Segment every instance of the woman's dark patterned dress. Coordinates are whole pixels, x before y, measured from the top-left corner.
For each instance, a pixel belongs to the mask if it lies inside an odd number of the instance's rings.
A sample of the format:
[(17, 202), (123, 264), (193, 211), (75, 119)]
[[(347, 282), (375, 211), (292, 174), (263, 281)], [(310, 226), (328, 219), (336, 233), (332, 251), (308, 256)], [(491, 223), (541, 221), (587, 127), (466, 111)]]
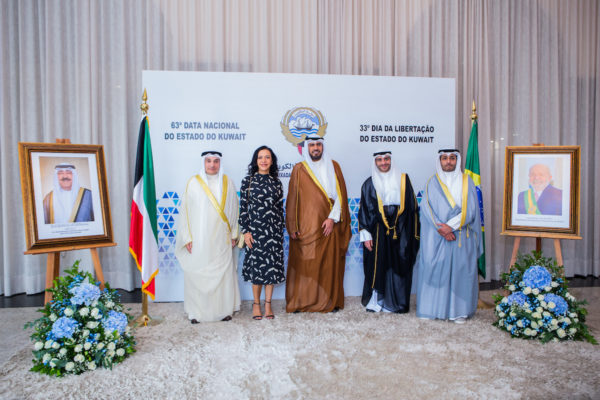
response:
[(252, 177), (246, 176), (242, 182), (240, 192), (240, 212), (239, 223), (242, 234), (249, 232), (252, 234), (254, 241), (252, 250), (246, 247), (242, 273), (244, 280), (258, 285), (277, 284), (284, 281), (283, 232), (284, 225), (283, 208), (283, 188), (279, 179), (274, 178), (269, 175), (256, 173)]

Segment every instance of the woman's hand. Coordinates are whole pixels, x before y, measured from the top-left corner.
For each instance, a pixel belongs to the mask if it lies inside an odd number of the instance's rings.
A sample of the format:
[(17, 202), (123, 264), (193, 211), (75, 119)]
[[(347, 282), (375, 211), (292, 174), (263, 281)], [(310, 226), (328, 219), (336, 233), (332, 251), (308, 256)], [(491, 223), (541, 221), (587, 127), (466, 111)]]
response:
[(251, 249), (252, 249), (252, 245), (254, 242), (254, 240), (251, 233), (249, 232), (245, 233), (244, 234), (244, 241), (247, 247)]

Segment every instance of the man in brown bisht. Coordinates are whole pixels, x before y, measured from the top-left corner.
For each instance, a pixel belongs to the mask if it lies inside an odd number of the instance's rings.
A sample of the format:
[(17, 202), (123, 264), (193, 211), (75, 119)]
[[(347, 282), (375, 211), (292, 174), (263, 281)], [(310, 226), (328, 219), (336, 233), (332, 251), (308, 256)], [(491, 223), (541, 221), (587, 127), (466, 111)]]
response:
[(291, 175), (286, 203), (286, 227), (290, 237), (286, 292), (286, 312), (330, 312), (340, 310), (344, 305), (344, 294), (343, 285), (345, 266), (345, 256), (351, 235), (350, 219), (345, 181), (338, 163), (330, 159), (325, 152), (322, 138), (316, 135), (307, 137), (303, 153), (305, 160), (295, 165)]

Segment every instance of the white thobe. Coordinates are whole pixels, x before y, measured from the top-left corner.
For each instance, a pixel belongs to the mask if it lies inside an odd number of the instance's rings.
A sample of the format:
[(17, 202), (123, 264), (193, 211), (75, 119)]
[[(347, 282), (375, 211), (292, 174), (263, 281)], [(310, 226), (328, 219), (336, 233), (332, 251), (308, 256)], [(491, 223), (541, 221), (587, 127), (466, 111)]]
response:
[[(175, 254), (184, 272), (184, 308), (189, 318), (203, 322), (218, 321), (240, 309), (240, 297), (236, 270), (237, 264), (237, 247), (232, 249), (231, 239), (238, 238), (238, 200), (235, 187), (229, 179), (227, 185), (228, 189), (224, 211), (231, 228), (231, 233), (227, 225), (209, 199), (196, 177), (192, 177), (188, 182), (180, 209)], [(219, 204), (221, 195), (214, 192), (218, 185), (215, 179), (209, 178), (207, 184)], [(186, 244), (192, 242), (192, 253), (187, 252)]]

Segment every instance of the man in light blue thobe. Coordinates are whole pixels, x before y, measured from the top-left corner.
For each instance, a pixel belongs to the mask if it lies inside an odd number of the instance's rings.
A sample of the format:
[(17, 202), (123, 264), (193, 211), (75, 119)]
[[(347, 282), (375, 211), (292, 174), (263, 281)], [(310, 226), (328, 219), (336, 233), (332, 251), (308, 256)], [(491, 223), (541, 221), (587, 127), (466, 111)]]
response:
[(483, 251), (479, 205), (474, 183), (468, 175), (462, 173), (460, 167), (460, 153), (454, 149), (440, 150), (436, 163), (436, 173), (428, 180), (420, 206), (421, 234), (421, 246), (417, 259), (416, 268), (418, 276), (417, 283), (417, 317), (425, 319), (448, 319), (458, 323), (463, 323), (476, 312), (478, 297), (478, 277), (477, 260)]

